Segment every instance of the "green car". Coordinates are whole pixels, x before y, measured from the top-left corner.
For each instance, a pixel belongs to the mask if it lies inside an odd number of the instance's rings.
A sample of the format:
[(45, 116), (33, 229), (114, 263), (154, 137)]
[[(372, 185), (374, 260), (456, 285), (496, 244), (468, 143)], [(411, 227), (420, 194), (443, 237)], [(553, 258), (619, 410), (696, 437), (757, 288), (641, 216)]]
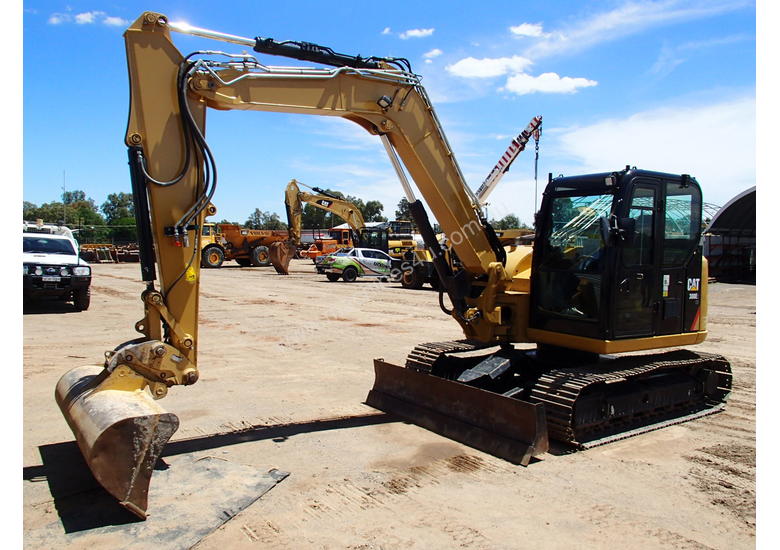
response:
[(394, 265), (401, 262), (392, 259), (389, 255), (379, 250), (364, 248), (347, 248), (326, 256), (318, 266), (318, 270), (324, 273), (329, 281), (336, 281), (340, 278), (347, 282), (353, 282), (359, 277), (374, 277), (383, 280), (399, 280), (400, 270)]

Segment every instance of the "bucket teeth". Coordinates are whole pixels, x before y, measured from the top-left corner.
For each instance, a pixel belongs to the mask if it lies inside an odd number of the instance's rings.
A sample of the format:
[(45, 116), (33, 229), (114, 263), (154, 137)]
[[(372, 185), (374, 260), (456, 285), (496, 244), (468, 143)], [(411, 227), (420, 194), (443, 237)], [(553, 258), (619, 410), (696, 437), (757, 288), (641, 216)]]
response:
[(75, 436), (81, 452), (97, 481), (125, 507), (140, 518), (145, 519), (147, 506), (149, 484), (154, 467), (164, 447), (179, 425), (178, 416), (164, 411), (145, 389), (110, 389), (111, 385), (106, 383), (110, 375), (103, 367), (87, 366), (67, 371), (56, 385), (55, 397), (63, 414)]

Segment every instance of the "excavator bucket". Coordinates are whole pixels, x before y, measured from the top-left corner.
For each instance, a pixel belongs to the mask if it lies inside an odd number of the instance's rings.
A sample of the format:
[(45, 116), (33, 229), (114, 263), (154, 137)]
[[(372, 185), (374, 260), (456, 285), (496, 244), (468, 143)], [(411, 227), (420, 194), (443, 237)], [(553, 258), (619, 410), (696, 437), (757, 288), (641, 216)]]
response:
[(290, 242), (277, 241), (270, 245), (269, 253), (271, 262), (278, 274), (287, 275), (289, 274), (288, 268), (291, 260), (295, 256), (296, 247)]
[(444, 436), (514, 463), (526, 466), (532, 458), (547, 452), (549, 444), (544, 406), (508, 397), (463, 384), (388, 363), (381, 359), (375, 359), (375, 384), (366, 399), (366, 404), (397, 416)]
[(146, 390), (114, 389), (108, 388), (122, 388), (122, 384), (106, 383), (110, 373), (101, 366), (85, 366), (73, 369), (64, 374), (56, 386), (55, 398), (76, 439), (81, 452), (97, 481), (127, 509), (141, 518), (146, 519), (148, 490), (153, 469), (165, 445), (179, 426), (178, 416), (163, 410)]

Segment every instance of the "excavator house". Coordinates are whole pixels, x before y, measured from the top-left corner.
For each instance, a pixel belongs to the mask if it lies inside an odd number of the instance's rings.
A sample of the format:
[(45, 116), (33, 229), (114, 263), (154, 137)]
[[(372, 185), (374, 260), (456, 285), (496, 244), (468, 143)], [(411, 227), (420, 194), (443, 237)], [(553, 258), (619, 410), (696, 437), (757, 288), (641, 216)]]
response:
[[(707, 264), (700, 251), (702, 192), (694, 177), (631, 168), (589, 175), (549, 179), (537, 220), (534, 246), (502, 246), (463, 176), (420, 79), (405, 59), (349, 56), (312, 43), (245, 38), (173, 23), (164, 15), (146, 11), (124, 32), (130, 84), (130, 108), (126, 139), (140, 246), (143, 316), (135, 325), (136, 337), (107, 351), (104, 365), (79, 367), (64, 374), (55, 390), (56, 399), (96, 479), (129, 510), (145, 519), (151, 473), (179, 419), (158, 404), (172, 387), (197, 383), (200, 234), (217, 184), (217, 165), (204, 136), (207, 109), (246, 110), (344, 117), (382, 140), (439, 276), (439, 307), (462, 328), (463, 338), (447, 342), (422, 343), (411, 350), (403, 367), (375, 359), (375, 383), (365, 402), (468, 445), (522, 465), (547, 452), (551, 439), (580, 449), (714, 412), (723, 407), (731, 385), (731, 367), (723, 357), (674, 348), (701, 343), (707, 336)], [(250, 48), (261, 54), (290, 57), (318, 66), (267, 66), (254, 56), (209, 50), (182, 54), (171, 41), (172, 30)], [(450, 243), (447, 251), (440, 246), (417, 191), (423, 197)], [(274, 243), (273, 261), (285, 271), (291, 255), (289, 242)]]

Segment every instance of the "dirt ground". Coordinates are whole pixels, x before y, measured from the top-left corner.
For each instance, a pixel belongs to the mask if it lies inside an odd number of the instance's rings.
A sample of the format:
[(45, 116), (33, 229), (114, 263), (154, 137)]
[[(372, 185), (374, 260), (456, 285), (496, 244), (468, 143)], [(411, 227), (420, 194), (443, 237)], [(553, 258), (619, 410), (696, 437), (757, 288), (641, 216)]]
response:
[[(547, 454), (527, 467), (516, 466), (380, 413), (362, 403), (373, 383), (372, 360), (377, 356), (402, 365), (406, 354), (417, 343), (461, 338), (457, 324), (439, 311), (434, 292), (404, 290), (398, 285), (368, 281), (328, 283), (307, 261), (295, 260), (290, 277), (277, 276), (271, 268), (226, 268), (202, 271), (199, 347), (200, 382), (191, 387), (175, 387), (160, 404), (180, 417), (181, 427), (172, 440), (200, 438), (203, 453), (266, 471), (274, 467), (291, 473), (286, 480), (197, 544), (197, 550), (272, 548), (384, 549), (572, 547), (665, 548), (752, 548), (755, 544), (755, 286), (716, 284), (710, 286), (709, 339), (696, 350), (724, 354), (732, 363), (735, 385), (725, 412), (581, 452)], [(95, 264), (92, 307), (78, 314), (68, 307), (28, 309), (24, 315), (23, 463), (27, 472), (41, 465), (40, 447), (74, 440), (52, 397), (56, 382), (66, 370), (86, 364), (102, 364), (104, 351), (136, 336), (132, 325), (142, 317), (139, 264)], [(24, 531), (30, 531), (57, 517), (56, 507), (48, 485), (29, 478), (24, 483)], [(209, 446), (209, 435), (245, 430), (252, 435), (219, 447)]]

